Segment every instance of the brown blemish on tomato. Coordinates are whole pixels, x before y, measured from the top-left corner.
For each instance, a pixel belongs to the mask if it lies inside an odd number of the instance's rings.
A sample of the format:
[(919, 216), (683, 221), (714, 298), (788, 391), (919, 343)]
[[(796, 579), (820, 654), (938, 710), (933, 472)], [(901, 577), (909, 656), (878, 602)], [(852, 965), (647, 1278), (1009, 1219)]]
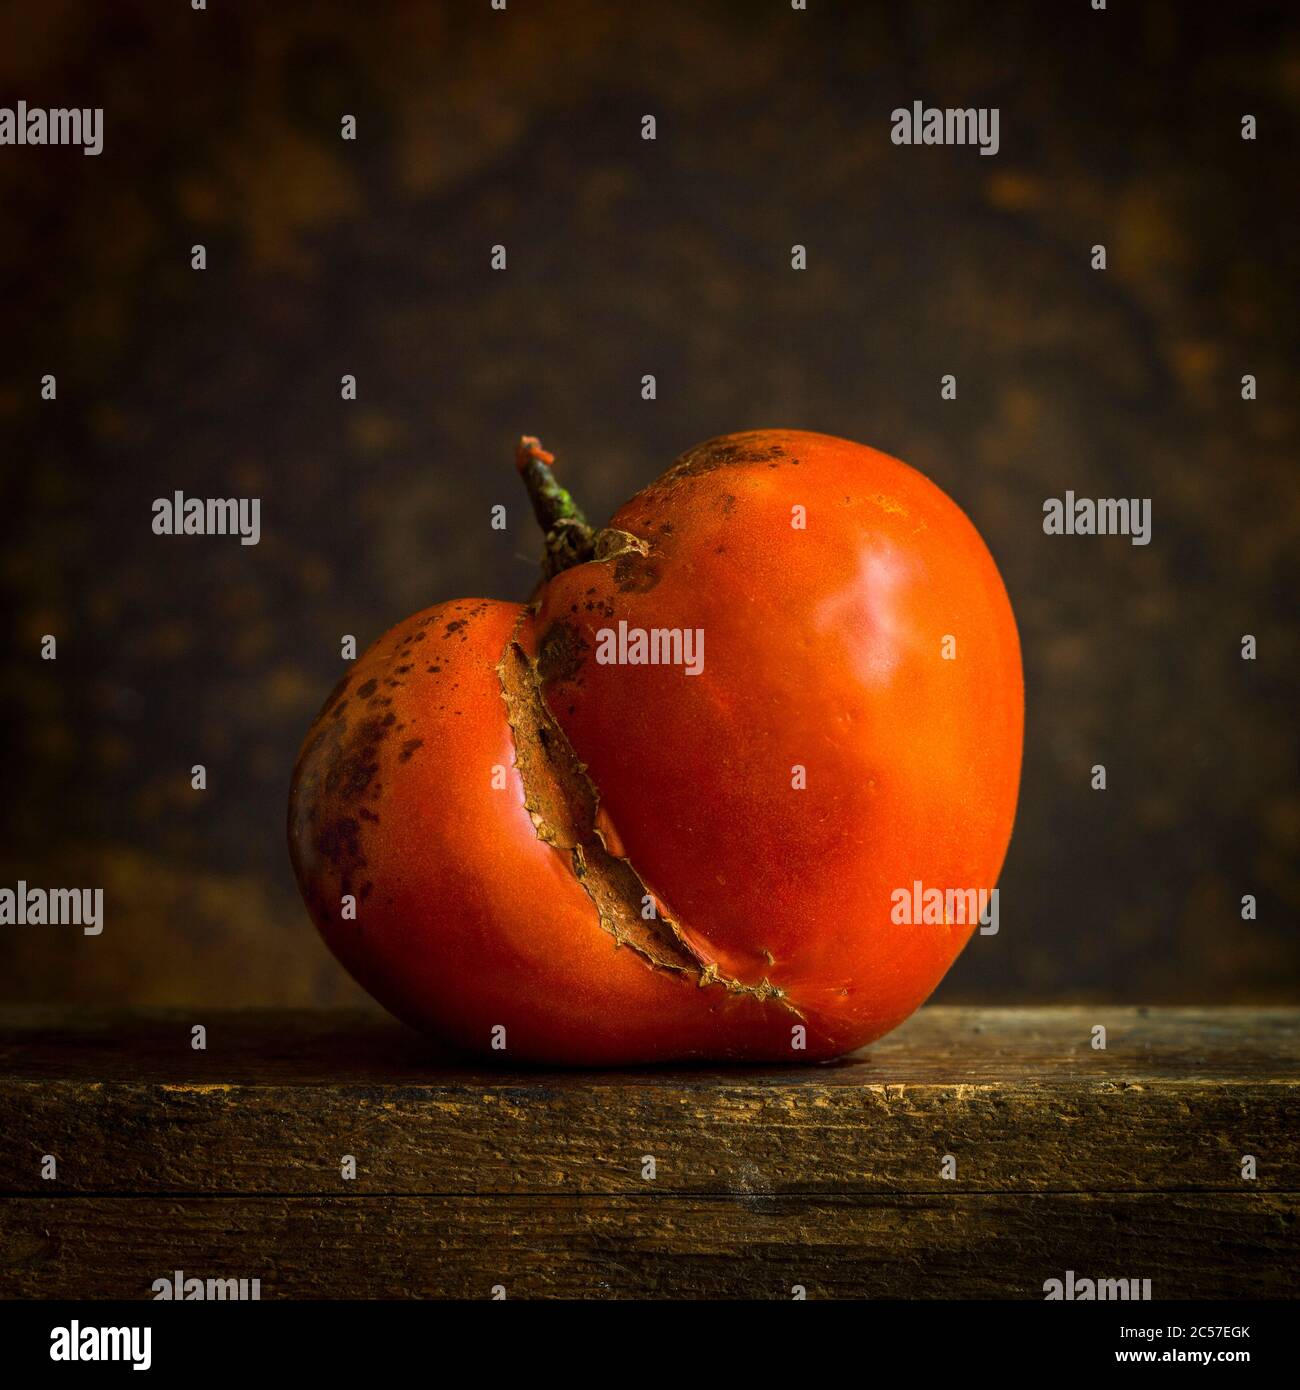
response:
[(787, 456), (784, 447), (774, 443), (762, 444), (755, 442), (764, 437), (764, 432), (753, 432), (719, 437), (706, 441), (683, 454), (659, 480), (664, 483), (697, 476), (723, 468), (785, 460)]
[(575, 627), (566, 622), (560, 621), (552, 624), (542, 639), (538, 655), (537, 668), (538, 675), (543, 682), (572, 679), (581, 668), (589, 645)]
[(658, 565), (652, 560), (635, 552), (628, 552), (619, 556), (614, 565), (613, 577), (616, 587), (623, 593), (647, 593), (659, 583), (661, 576)]
[(315, 850), (334, 867), (339, 874), (342, 891), (348, 892), (351, 874), (366, 865), (360, 842), (360, 826), (358, 821), (350, 817), (341, 817), (332, 821), (320, 830), (314, 841)]

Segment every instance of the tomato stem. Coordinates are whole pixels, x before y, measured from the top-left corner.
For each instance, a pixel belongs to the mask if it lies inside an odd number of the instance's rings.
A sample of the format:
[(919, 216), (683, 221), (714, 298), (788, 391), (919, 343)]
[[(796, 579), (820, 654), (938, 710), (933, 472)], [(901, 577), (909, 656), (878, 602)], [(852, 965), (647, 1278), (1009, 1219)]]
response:
[(536, 518), (545, 536), (545, 549), (542, 562), (544, 574), (549, 578), (565, 569), (591, 559), (594, 554), (595, 532), (570, 494), (556, 479), (550, 465), (554, 462), (554, 455), (544, 450), (536, 437), (521, 437), (516, 456), (517, 468), (528, 492)]

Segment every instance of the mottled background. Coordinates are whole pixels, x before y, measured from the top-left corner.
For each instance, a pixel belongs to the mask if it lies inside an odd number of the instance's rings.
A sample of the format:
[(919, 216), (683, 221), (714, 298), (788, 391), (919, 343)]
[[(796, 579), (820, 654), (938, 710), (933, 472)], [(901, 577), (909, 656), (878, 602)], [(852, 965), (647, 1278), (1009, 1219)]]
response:
[[(527, 594), (537, 542), (510, 467), (515, 436), (540, 433), (598, 520), (700, 438), (773, 423), (870, 442), (919, 466), (967, 508), (998, 557), (1020, 620), (1029, 692), (1020, 818), (1003, 879), (1002, 935), (974, 942), (939, 993), (960, 1000), (1294, 1001), (1300, 994), (1297, 750), (1297, 174), (1300, 32), (1285, 3), (1155, 4), (833, 3), (547, 3), (233, 5), (29, 2), (0, 17), (0, 104), (105, 106), (105, 152), (0, 148), (0, 274), (3, 278), (3, 585), (11, 622), (0, 693), (6, 732), (0, 883), (103, 884), (109, 925), (97, 941), (50, 927), (0, 931), (0, 999), (194, 1004), (349, 1002), (361, 997), (321, 947), (296, 898), (282, 839), (286, 780), (299, 737), (340, 670), (340, 634), (368, 642), (399, 616), (446, 596)], [(1153, 498), (1154, 544), (1044, 537), (1041, 502), (1065, 491)], [(151, 500), (175, 491), (263, 498), (263, 543), (153, 537)], [(913, 101), (1000, 107), (1002, 152), (891, 146), (889, 111)], [(359, 376), (359, 402), (339, 400), (342, 373)], [(58, 662), (37, 658), (44, 632), (59, 635)], [(507, 533), (487, 526), (495, 502), (511, 507)], [(58, 403), (38, 400), (45, 371), (58, 375)], [(1243, 892), (1259, 896), (1259, 921), (1239, 920)], [(1092, 763), (1108, 765), (1110, 790), (1089, 790)], [(189, 270), (191, 243), (207, 244), (210, 269)], [(192, 763), (208, 765), (209, 791), (190, 791)], [(357, 115), (358, 142), (339, 140), (341, 114)], [(488, 268), (494, 242), (509, 247), (508, 272)], [(1107, 244), (1110, 269), (1089, 269), (1092, 243)], [(1258, 375), (1260, 399), (1240, 400), (1242, 373)], [(793, 242), (808, 246), (809, 270), (790, 271)], [(1244, 112), (1258, 116), (1258, 142), (1239, 139)], [(958, 401), (939, 400), (945, 372), (959, 376)], [(1245, 632), (1259, 637), (1259, 661), (1239, 659)], [(658, 141), (640, 140), (642, 114), (657, 115)], [(659, 399), (640, 400), (644, 372), (658, 376)]]

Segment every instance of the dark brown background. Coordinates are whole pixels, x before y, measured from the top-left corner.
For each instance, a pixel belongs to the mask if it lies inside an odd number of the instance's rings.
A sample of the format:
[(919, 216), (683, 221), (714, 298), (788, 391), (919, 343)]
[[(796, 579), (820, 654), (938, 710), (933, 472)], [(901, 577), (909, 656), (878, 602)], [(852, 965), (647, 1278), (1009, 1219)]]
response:
[[(14, 620), (0, 688), (6, 731), (0, 884), (103, 885), (108, 926), (94, 941), (62, 928), (0, 932), (0, 1000), (201, 1004), (342, 1002), (360, 997), (323, 950), (297, 901), (282, 841), (286, 777), (300, 736), (339, 671), (340, 634), (367, 643), (406, 612), (454, 595), (525, 596), (537, 543), (511, 474), (512, 440), (540, 433), (598, 520), (700, 438), (773, 423), (843, 434), (905, 457), (966, 507), (999, 559), (1022, 627), (1028, 698), (1026, 758), (1018, 827), (1002, 881), (1002, 935), (973, 942), (939, 994), (959, 1000), (1294, 1001), (1300, 993), (1295, 597), (1297, 589), (1297, 144), (1300, 32), (1284, 4), (988, 4), (710, 3), (435, 5), (86, 6), (42, 0), (2, 11), (0, 104), (105, 106), (105, 152), (0, 148), (4, 589)], [(1044, 537), (1041, 502), (1065, 491), (1153, 498), (1154, 544)], [(175, 491), (262, 497), (263, 543), (153, 537), (151, 501)], [(889, 111), (914, 100), (1001, 108), (1001, 153), (891, 146)], [(339, 401), (342, 373), (358, 374), (359, 402)], [(1260, 921), (1240, 922), (1243, 892), (1259, 896)], [(488, 529), (495, 502), (510, 506), (509, 532)], [(58, 374), (58, 403), (38, 400), (45, 371)], [(1258, 375), (1260, 400), (1241, 402), (1241, 373)], [(59, 635), (57, 663), (38, 659), (44, 632)], [(1110, 790), (1089, 790), (1092, 763), (1108, 765)], [(208, 765), (209, 791), (189, 790), (193, 762)], [(208, 246), (208, 271), (189, 270), (191, 243)], [(508, 272), (489, 271), (494, 242), (509, 247)], [(1110, 269), (1089, 270), (1092, 243), (1107, 244)], [(808, 245), (809, 270), (789, 270), (793, 242)], [(358, 116), (357, 143), (339, 140), (342, 113)], [(1259, 637), (1260, 660), (1239, 660), (1244, 632)], [(1259, 141), (1238, 138), (1244, 112), (1259, 117)], [(959, 376), (959, 400), (939, 400), (943, 373)], [(639, 399), (644, 372), (658, 376), (659, 400)], [(658, 141), (640, 140), (642, 114), (657, 115)]]

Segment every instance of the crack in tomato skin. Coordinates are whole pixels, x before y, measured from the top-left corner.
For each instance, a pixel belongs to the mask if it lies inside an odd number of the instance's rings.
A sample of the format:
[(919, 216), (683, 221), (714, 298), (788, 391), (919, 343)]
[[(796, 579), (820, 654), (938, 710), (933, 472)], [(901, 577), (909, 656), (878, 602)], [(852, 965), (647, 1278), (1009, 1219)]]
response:
[(615, 559), (631, 551), (647, 557), (651, 552), (651, 544), (639, 536), (625, 530), (608, 527), (598, 533), (595, 544), (595, 560), (600, 561)]
[[(638, 906), (633, 918), (617, 918), (623, 950), (578, 877), (575, 852), (541, 839), (517, 766), (515, 741), (502, 700), (499, 666), (524, 612), (520, 605), (464, 599), (415, 614), (367, 647), (332, 693), (304, 740), (290, 789), (288, 829), (290, 856), (307, 909), (326, 944), (357, 982), (394, 1014), (422, 1032), (498, 1061), (587, 1066), (718, 1060), (784, 1060), (792, 1056), (792, 1018), (772, 1000), (699, 986), (698, 971), (654, 966), (625, 939), (653, 926), (666, 936), (654, 947), (663, 960), (678, 960), (665, 922), (642, 922), (634, 883), (618, 879), (616, 907)], [(370, 748), (369, 719), (394, 720), (362, 765), (378, 764), (360, 804), (348, 793), (347, 747)], [(594, 847), (615, 854), (619, 839), (597, 803)], [(589, 822), (593, 800), (569, 809), (569, 830)], [(810, 1028), (809, 1055), (828, 1056), (833, 1045)], [(539, 757), (554, 757), (561, 745), (554, 738), (536, 743)], [(416, 756), (401, 760), (407, 737), (424, 739)], [(499, 1027), (510, 1040), (504, 1057), (491, 1040)]]
[(628, 946), (654, 968), (683, 973), (701, 988), (717, 985), (734, 995), (752, 996), (759, 1004), (771, 999), (802, 1020), (803, 1015), (766, 976), (754, 985), (728, 975), (697, 949), (620, 850), (617, 832), (601, 804), (598, 790), (542, 696), (540, 672), (518, 639), (533, 615), (523, 611), (497, 667), (505, 713), (515, 746), (515, 764), (525, 791), (525, 806), (539, 839), (570, 854), (574, 875), (590, 898), (601, 926), (621, 946)]

